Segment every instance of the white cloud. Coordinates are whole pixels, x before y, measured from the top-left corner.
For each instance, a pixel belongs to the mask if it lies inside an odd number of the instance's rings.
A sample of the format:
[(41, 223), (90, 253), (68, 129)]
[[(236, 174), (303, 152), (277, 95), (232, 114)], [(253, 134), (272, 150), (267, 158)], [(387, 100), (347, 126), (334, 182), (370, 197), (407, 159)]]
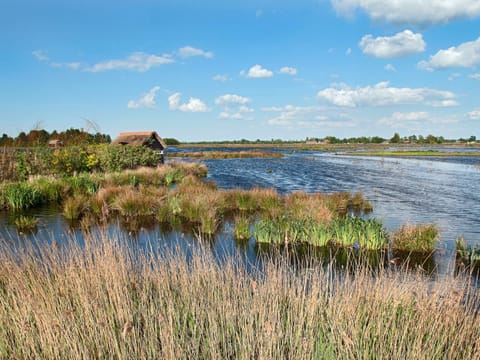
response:
[(420, 121), (429, 119), (431, 115), (427, 112), (394, 112), (391, 116), (380, 119), (377, 124), (381, 125), (385, 125), (393, 127), (398, 127), (411, 126), (411, 123), (414, 122), (416, 123)]
[(155, 86), (147, 93), (144, 96), (137, 100), (130, 100), (127, 105), (128, 109), (145, 108), (154, 108), (156, 104), (155, 98), (160, 88), (159, 86)]
[(124, 59), (116, 59), (100, 62), (86, 69), (87, 71), (94, 72), (99, 72), (111, 70), (127, 70), (140, 72), (144, 72), (151, 69), (153, 67), (159, 66), (165, 64), (173, 63), (174, 61), (171, 56), (167, 54), (163, 55), (159, 55), (149, 54), (141, 52), (134, 52)]
[(279, 73), (283, 74), (292, 75), (296, 75), (297, 73), (297, 69), (293, 67), (284, 66), (286, 67), (282, 67), (279, 71)]
[(474, 110), (470, 112), (465, 115), (471, 120), (480, 120), (480, 110)]
[(197, 56), (201, 56), (206, 58), (209, 59), (214, 57), (214, 56), (213, 52), (207, 51), (189, 46), (181, 47), (178, 51), (179, 56), (185, 58)]
[(262, 109), (263, 112), (270, 112), (277, 113), (277, 115), (267, 120), (267, 125), (285, 127), (290, 129), (307, 128), (307, 129), (352, 127), (357, 124), (346, 114), (339, 114), (337, 113), (333, 116), (325, 115), (323, 108), (316, 106), (306, 106), (306, 107), (290, 105), (287, 105), (282, 107), (267, 107)]
[(319, 91), (316, 97), (339, 107), (380, 106), (387, 106), (403, 104), (424, 104), (432, 106), (452, 106), (457, 105), (455, 93), (447, 91), (425, 88), (401, 88), (391, 87), (389, 82), (381, 82), (372, 86), (352, 88), (345, 84), (333, 84), (332, 87)]
[(385, 65), (384, 69), (387, 71), (396, 72), (396, 69), (392, 64), (388, 63), (390, 64)]
[[(260, 65), (259, 66), (258, 64), (251, 67), (246, 74), (247, 77), (252, 78), (269, 78), (273, 76), (273, 72), (269, 70), (264, 68)], [(245, 71), (243, 71), (239, 74), (244, 75), (245, 75)]]
[(32, 56), (33, 55), (40, 61), (45, 62), (49, 62), (49, 57), (41, 50), (36, 50), (32, 52)]
[[(436, 69), (442, 69), (454, 67), (459, 67), (472, 68), (480, 65), (480, 36), (477, 40), (463, 43), (457, 47), (451, 47), (447, 49), (438, 51), (435, 55), (432, 55), (428, 61), (422, 61), (418, 63), (418, 68), (425, 70), (432, 71)], [(480, 1), (478, 1), (479, 5)]]
[(244, 120), (245, 118), (243, 114), (239, 112), (233, 112), (223, 111), (225, 112), (221, 112), (218, 117), (221, 120)]
[(480, 2), (477, 0), (431, 0), (427, 1), (423, 0), (331, 0), (332, 5), (339, 14), (346, 16), (352, 16), (358, 8), (363, 10), (372, 20), (400, 25), (413, 25), (424, 26), (441, 23), (446, 23), (463, 18), (474, 18), (480, 16)]
[(63, 62), (65, 63), (57, 62), (52, 62), (50, 59), (43, 51), (39, 50), (36, 50), (31, 53), (40, 61), (46, 63), (52, 67), (59, 68), (64, 67), (69, 68), (73, 70), (77, 70), (81, 68), (81, 63), (77, 62)]
[(207, 112), (211, 110), (199, 99), (191, 97), (187, 103), (181, 104), (181, 93), (178, 92), (171, 95), (168, 99), (169, 109), (173, 111), (192, 112)]
[(480, 73), (474, 73), (476, 74), (471, 74), (469, 77), (476, 80), (480, 80)]
[(359, 45), (363, 52), (365, 54), (379, 58), (395, 58), (402, 57), (425, 51), (426, 44), (421, 33), (414, 33), (410, 30), (405, 30), (390, 37), (380, 37), (374, 38), (370, 34), (363, 36), (359, 43)]
[(457, 78), (461, 77), (461, 74), (457, 72), (453, 73), (448, 77), (449, 82), (450, 81), (452, 81), (456, 79)]
[(249, 98), (234, 94), (226, 94), (221, 96), (220, 96), (215, 99), (215, 104), (219, 105), (238, 104), (246, 104), (250, 102), (251, 101)]
[(221, 82), (225, 82), (231, 80), (227, 75), (225, 75), (217, 74), (219, 75), (215, 75), (212, 79), (212, 80)]

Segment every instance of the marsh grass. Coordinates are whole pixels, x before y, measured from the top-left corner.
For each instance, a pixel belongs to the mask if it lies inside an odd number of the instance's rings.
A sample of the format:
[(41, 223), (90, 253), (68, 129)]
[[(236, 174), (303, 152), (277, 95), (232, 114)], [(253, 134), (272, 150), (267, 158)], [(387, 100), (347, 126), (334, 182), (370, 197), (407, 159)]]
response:
[(27, 182), (22, 182), (20, 183), (15, 183), (6, 185), (3, 189), (3, 193), (4, 201), (5, 205), (10, 209), (14, 211), (25, 209), (37, 206), (42, 204), (42, 195), (38, 188)]
[(477, 244), (469, 246), (462, 237), (457, 238), (455, 243), (456, 245), (456, 249), (457, 257), (467, 265), (476, 268), (480, 268), (480, 246)]
[(72, 221), (80, 220), (83, 215), (89, 210), (90, 206), (89, 198), (85, 195), (75, 195), (77, 196), (70, 197), (65, 200), (63, 204), (63, 214), (66, 219)]
[(19, 215), (14, 221), (15, 224), (18, 232), (21, 233), (32, 233), (36, 231), (39, 220), (36, 218), (31, 216)]
[(178, 152), (168, 153), (168, 157), (179, 158), (184, 158), (186, 157), (194, 159), (222, 159), (245, 158), (282, 158), (284, 154), (277, 152), (255, 151), (198, 151), (194, 152)]
[(398, 230), (391, 235), (392, 243), (392, 248), (395, 250), (401, 250), (405, 251), (429, 253), (435, 250), (435, 245), (439, 237), (439, 229), (433, 224), (419, 224), (417, 225), (407, 224), (401, 226)]
[(239, 240), (244, 241), (250, 239), (252, 235), (252, 233), (250, 229), (251, 221), (250, 217), (247, 216), (242, 214), (243, 215), (237, 215), (234, 220), (234, 236), (236, 240)]
[(324, 266), (312, 262), (303, 267), (294, 268), (280, 258), (265, 260), (262, 267), (247, 272), (240, 259), (232, 258), (219, 263), (209, 251), (197, 250), (188, 258), (178, 250), (161, 257), (126, 244), (119, 236), (105, 237), (92, 238), (83, 249), (74, 243), (58, 248), (41, 248), (41, 254), (31, 248), (14, 249), (2, 242), (0, 254), (0, 350), (2, 358), (95, 359), (111, 358), (132, 359), (307, 359), (322, 358), (353, 359), (357, 358), (380, 359), (477, 359), (480, 343), (479, 290), (473, 287), (463, 277), (450, 275), (435, 282), (420, 274), (398, 271), (378, 270), (374, 277), (367, 266), (358, 265), (355, 272), (339, 272), (332, 266)]

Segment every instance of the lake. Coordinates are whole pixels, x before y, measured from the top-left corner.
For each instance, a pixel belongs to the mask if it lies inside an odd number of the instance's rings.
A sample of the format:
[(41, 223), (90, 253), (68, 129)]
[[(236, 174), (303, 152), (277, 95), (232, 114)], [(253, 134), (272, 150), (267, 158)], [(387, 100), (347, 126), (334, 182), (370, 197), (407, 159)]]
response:
[[(440, 251), (436, 255), (443, 267), (447, 266), (447, 259), (452, 259), (456, 238), (462, 235), (468, 244), (480, 244), (480, 157), (388, 158), (339, 155), (326, 152), (312, 151), (274, 150), (284, 152), (284, 158), (203, 160), (209, 170), (208, 179), (216, 182), (220, 188), (249, 188), (256, 186), (276, 188), (281, 194), (296, 191), (316, 192), (361, 191), (374, 204), (374, 212), (368, 216), (381, 219), (388, 230), (394, 230), (404, 223), (436, 223), (441, 231)], [(18, 242), (29, 241), (34, 237), (39, 241), (49, 241), (53, 238), (60, 243), (68, 232), (82, 240), (82, 231), (77, 227), (70, 227), (56, 207), (46, 207), (28, 211), (40, 219), (39, 231), (34, 235), (17, 235), (13, 222), (14, 216), (5, 212), (0, 214), (0, 236)], [(126, 236), (132, 236), (136, 244), (170, 248), (179, 245), (186, 248), (196, 245), (198, 239), (183, 231), (167, 231), (156, 225), (144, 226), (142, 231), (133, 234), (123, 229), (121, 224), (110, 224), (106, 232), (124, 232)], [(229, 254), (241, 249), (249, 259), (255, 257), (258, 251), (253, 240), (245, 244), (237, 244), (231, 234), (231, 224), (227, 223), (216, 240), (210, 242), (213, 249), (223, 254)], [(170, 151), (195, 151), (200, 149), (170, 149)]]

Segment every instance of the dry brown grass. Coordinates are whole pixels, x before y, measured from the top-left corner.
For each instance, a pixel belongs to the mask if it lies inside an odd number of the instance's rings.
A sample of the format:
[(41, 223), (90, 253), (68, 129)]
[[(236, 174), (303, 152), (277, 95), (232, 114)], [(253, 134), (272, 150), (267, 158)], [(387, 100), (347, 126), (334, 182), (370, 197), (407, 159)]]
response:
[(3, 244), (0, 253), (0, 352), (2, 358), (29, 358), (74, 359), (80, 358), (159, 359), (215, 359), (232, 358), (255, 359), (303, 359), (324, 358), (355, 359), (364, 358), (387, 359), (479, 359), (480, 321), (478, 314), (478, 290), (469, 286), (463, 277), (448, 276), (433, 282), (429, 278), (411, 273), (380, 271), (374, 278), (366, 267), (359, 267), (354, 274), (339, 273), (333, 268), (313, 264), (294, 270), (283, 260), (267, 261), (263, 271), (247, 273), (238, 259), (229, 259), (221, 266), (212, 257), (211, 252), (198, 250), (188, 263), (184, 255), (172, 253), (159, 257), (125, 245), (120, 238), (91, 238), (84, 250), (73, 243), (67, 248), (42, 249), (42, 262), (33, 249), (12, 251), (11, 245)]

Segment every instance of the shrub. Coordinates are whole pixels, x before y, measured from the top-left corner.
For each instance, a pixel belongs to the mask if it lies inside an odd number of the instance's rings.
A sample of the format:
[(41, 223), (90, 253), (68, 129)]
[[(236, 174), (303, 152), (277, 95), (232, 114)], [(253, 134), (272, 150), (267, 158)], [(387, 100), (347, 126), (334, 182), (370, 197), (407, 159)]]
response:
[(435, 244), (438, 239), (439, 233), (439, 229), (433, 224), (420, 224), (418, 225), (402, 225), (397, 231), (392, 234), (392, 248), (395, 250), (399, 250), (415, 252), (431, 252), (435, 250)]

